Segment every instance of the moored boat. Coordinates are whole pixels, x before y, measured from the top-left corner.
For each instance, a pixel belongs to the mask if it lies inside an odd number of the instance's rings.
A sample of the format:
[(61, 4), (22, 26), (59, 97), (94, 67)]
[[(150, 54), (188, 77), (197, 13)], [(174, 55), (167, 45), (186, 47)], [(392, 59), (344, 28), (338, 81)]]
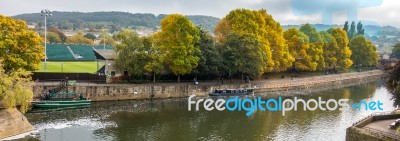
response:
[(247, 88), (245, 89), (218, 89), (213, 91), (209, 93), (209, 96), (232, 96), (245, 95), (249, 95), (254, 94), (254, 89), (252, 88)]
[(91, 104), (91, 101), (84, 97), (82, 93), (70, 92), (62, 92), (60, 93), (48, 94), (41, 96), (41, 98), (31, 102), (32, 106), (36, 108), (51, 108), (70, 107), (74, 107), (87, 106)]

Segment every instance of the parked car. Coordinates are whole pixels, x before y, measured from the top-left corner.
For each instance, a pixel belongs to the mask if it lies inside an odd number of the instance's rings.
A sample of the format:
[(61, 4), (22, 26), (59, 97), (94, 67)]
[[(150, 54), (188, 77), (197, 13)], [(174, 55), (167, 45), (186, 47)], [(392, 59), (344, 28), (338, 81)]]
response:
[(390, 128), (392, 129), (396, 129), (400, 124), (400, 119), (398, 119), (396, 120), (390, 124)]

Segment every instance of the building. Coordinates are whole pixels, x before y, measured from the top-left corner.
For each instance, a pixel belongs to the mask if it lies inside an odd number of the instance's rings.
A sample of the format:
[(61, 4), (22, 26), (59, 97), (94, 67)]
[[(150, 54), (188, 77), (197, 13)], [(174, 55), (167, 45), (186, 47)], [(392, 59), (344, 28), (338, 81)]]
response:
[(117, 76), (121, 76), (122, 73), (117, 70), (115, 66), (115, 61), (114, 61), (116, 54), (114, 50), (109, 50), (95, 49), (93, 50), (96, 57), (97, 63), (105, 64), (104, 65), (104, 66), (98, 70), (99, 75), (105, 75), (113, 77)]

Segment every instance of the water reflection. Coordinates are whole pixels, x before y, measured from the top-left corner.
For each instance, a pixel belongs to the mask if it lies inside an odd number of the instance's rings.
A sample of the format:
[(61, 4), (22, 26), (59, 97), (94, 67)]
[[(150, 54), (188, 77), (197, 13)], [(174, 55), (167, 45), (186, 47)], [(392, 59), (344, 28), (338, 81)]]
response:
[[(345, 136), (345, 129), (350, 126), (353, 122), (372, 113), (372, 111), (360, 111), (356, 110), (342, 111), (323, 111), (319, 110), (315, 111), (291, 111), (286, 113), (283, 117), (281, 112), (266, 112), (258, 111), (249, 117), (245, 117), (245, 112), (214, 111), (208, 112), (204, 110), (197, 111), (188, 111), (187, 103), (187, 99), (172, 99), (170, 100), (142, 101), (128, 101), (102, 102), (94, 103), (90, 108), (51, 112), (52, 113), (28, 113), (26, 117), (40, 130), (41, 140), (321, 140), (325, 139), (334, 140), (344, 140)], [(314, 93), (307, 95), (298, 95), (299, 98), (308, 99), (322, 97), (324, 100), (329, 99), (335, 99), (348, 98), (355, 102), (363, 100), (367, 101), (378, 100), (383, 102), (384, 111), (389, 111), (393, 110), (391, 96), (379, 83), (373, 82), (350, 87)]]

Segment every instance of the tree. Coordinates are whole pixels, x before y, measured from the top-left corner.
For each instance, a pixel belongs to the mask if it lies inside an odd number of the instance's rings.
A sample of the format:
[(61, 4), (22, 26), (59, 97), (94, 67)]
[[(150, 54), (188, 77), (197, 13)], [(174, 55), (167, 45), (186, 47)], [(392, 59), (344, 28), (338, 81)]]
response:
[(86, 44), (93, 45), (94, 43), (91, 39), (85, 38), (83, 34), (82, 33), (78, 33), (73, 36), (67, 39), (67, 43), (80, 44)]
[(53, 32), (47, 32), (47, 41), (51, 43), (61, 43), (62, 42), (58, 34)]
[(330, 69), (335, 68), (337, 65), (338, 57), (337, 53), (338, 54), (340, 50), (335, 39), (332, 35), (325, 31), (321, 31), (320, 34), (322, 38), (323, 42), (323, 55), (325, 59), (324, 59), (326, 66)]
[(259, 47), (260, 43), (260, 42), (254, 35), (246, 33), (242, 34), (236, 33), (237, 32), (232, 32), (227, 36), (227, 40), (224, 48), (228, 48), (227, 53), (228, 54), (230, 54), (233, 60), (229, 67), (237, 68), (236, 69), (237, 72), (241, 73), (242, 79), (243, 81), (243, 75), (246, 74), (259, 77), (263, 74), (263, 66), (265, 62), (265, 58), (266, 56), (264, 51)]
[(311, 57), (312, 61), (312, 62), (316, 62), (318, 64), (317, 69), (320, 70), (324, 69), (325, 67), (325, 63), (323, 53), (323, 43), (321, 35), (318, 33), (316, 29), (309, 24), (304, 24), (300, 29), (300, 31), (307, 35), (309, 38), (310, 46), (308, 50), (308, 55)]
[(163, 73), (161, 72), (165, 69), (163, 60), (164, 58), (164, 54), (161, 52), (159, 47), (158, 46), (154, 46), (154, 42), (153, 38), (155, 37), (150, 36), (152, 37), (142, 37), (141, 40), (144, 46), (145, 50), (148, 50), (149, 60), (145, 65), (144, 68), (145, 71), (153, 74), (153, 82), (155, 82), (156, 76), (158, 74)]
[(295, 61), (291, 64), (293, 64), (292, 68), (296, 70), (305, 71), (315, 71), (317, 68), (318, 63), (313, 61), (310, 55), (308, 54), (310, 45), (309, 42), (309, 37), (305, 34), (298, 30), (294, 28), (291, 28), (284, 32), (284, 37), (288, 43), (289, 49), (290, 54), (295, 58)]
[(343, 70), (347, 70), (353, 63), (351, 59), (350, 58), (352, 53), (348, 46), (349, 42), (347, 35), (345, 31), (339, 28), (332, 28), (327, 31), (332, 35), (332, 36), (335, 40), (339, 49), (336, 55), (337, 55), (337, 64), (339, 68)]
[(28, 109), (30, 105), (30, 101), (32, 101), (33, 93), (32, 88), (31, 90), (32, 85), (30, 75), (31, 77), (31, 73), (21, 68), (17, 69), (14, 71), (8, 73), (3, 69), (4, 65), (2, 60), (0, 60), (0, 100), (4, 105), (7, 108), (13, 108), (17, 106), (19, 106), (20, 112), (25, 113)]
[(376, 47), (362, 35), (358, 35), (351, 40), (350, 44), (350, 48), (352, 52), (351, 58), (356, 66), (373, 66), (378, 64), (379, 55), (378, 54), (376, 51)]
[(264, 9), (256, 11), (254, 10), (241, 9), (237, 9), (232, 11), (220, 21), (217, 25), (215, 29), (215, 34), (219, 43), (224, 44), (226, 37), (233, 32), (237, 34), (251, 34), (255, 37), (260, 41), (260, 47), (264, 52), (265, 56), (268, 61), (264, 62), (263, 71), (264, 73), (274, 71), (283, 71), (290, 67), (294, 59), (289, 53), (288, 47), (283, 36), (283, 30), (279, 23), (276, 22)]
[(125, 70), (129, 73), (129, 78), (132, 76), (139, 75), (143, 75), (144, 71), (144, 68), (149, 59), (149, 56), (147, 51), (137, 33), (131, 30), (126, 29), (119, 32), (116, 37), (121, 43), (115, 46), (115, 51), (117, 55), (115, 59), (116, 68), (119, 70)]
[(0, 15), (0, 60), (3, 60), (4, 68), (5, 72), (8, 73), (15, 71), (19, 69), (23, 69), (27, 71), (33, 71), (37, 70), (41, 61), (44, 57), (44, 53), (43, 40), (34, 32), (28, 29), (25, 22), (20, 20), (15, 20), (11, 18)]
[(84, 37), (92, 40), (93, 42), (96, 38), (97, 39), (95, 35), (91, 33), (87, 33)]
[(392, 55), (391, 56), (396, 58), (399, 59), (400, 59), (400, 42), (398, 42), (398, 43), (394, 45), (392, 51)]
[(66, 42), (67, 38), (67, 36), (59, 29), (55, 27), (51, 27), (47, 30), (50, 32), (52, 32), (57, 33), (61, 40), (61, 42), (64, 42), (62, 43)]
[(207, 76), (214, 75), (218, 75), (219, 73), (219, 69), (221, 68), (222, 58), (215, 45), (215, 40), (210, 33), (202, 29), (198, 29), (200, 30), (200, 39), (196, 44), (200, 49), (200, 51), (197, 56), (200, 58), (197, 68), (192, 71), (196, 74), (203, 75), (209, 75)]
[(364, 35), (364, 32), (363, 25), (360, 20), (357, 25), (357, 35)]
[(348, 22), (347, 20), (344, 25), (343, 30), (346, 31), (347, 34), (349, 31), (349, 27)]
[(105, 44), (113, 46), (114, 44), (115, 46), (115, 39), (114, 41), (113, 37), (106, 33), (102, 33), (98, 38), (99, 40), (100, 38), (100, 40), (99, 44), (102, 45), (104, 44), (105, 41)]
[(188, 18), (182, 15), (178, 14), (172, 14), (165, 17), (161, 22), (161, 31), (156, 33), (156, 38), (157, 36), (156, 42), (157, 44), (165, 55), (164, 61), (168, 67), (171, 72), (178, 76), (178, 82), (180, 82), (180, 75), (191, 73), (192, 70), (197, 67), (199, 59), (195, 54), (199, 51), (199, 47), (195, 46), (199, 39), (199, 32), (197, 28), (192, 24)]
[(356, 28), (355, 30), (356, 26), (355, 28), (355, 23), (356, 22), (352, 21), (349, 32), (347, 32), (348, 36), (348, 38), (349, 40), (353, 38), (354, 37), (356, 33)]

